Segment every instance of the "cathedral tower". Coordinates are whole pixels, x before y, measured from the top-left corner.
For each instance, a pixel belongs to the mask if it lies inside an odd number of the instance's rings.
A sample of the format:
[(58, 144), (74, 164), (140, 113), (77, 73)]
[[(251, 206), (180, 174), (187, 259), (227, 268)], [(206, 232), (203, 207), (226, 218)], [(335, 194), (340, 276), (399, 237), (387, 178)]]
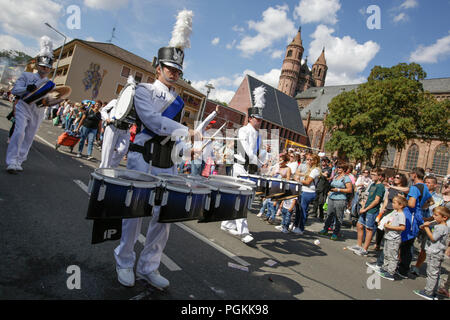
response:
[(296, 94), (296, 91), (298, 83), (301, 65), (302, 56), (304, 51), (301, 38), (301, 27), (300, 27), (296, 36), (293, 40), (287, 47), (285, 58), (283, 62), (280, 79), (279, 78), (278, 90), (279, 90), (292, 97)]
[(322, 87), (325, 85), (325, 81), (326, 75), (328, 69), (325, 58), (325, 48), (323, 48), (322, 53), (314, 64), (312, 68), (312, 74), (316, 87)]

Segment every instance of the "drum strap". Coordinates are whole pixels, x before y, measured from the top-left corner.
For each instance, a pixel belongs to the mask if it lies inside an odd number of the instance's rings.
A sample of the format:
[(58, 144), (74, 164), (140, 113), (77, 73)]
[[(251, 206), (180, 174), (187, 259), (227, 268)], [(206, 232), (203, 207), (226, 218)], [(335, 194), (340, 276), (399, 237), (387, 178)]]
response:
[[(171, 159), (171, 153), (175, 142), (170, 140), (162, 146), (161, 142), (167, 137), (163, 136), (159, 136), (148, 128), (144, 126), (144, 130), (140, 131), (153, 137), (145, 142), (144, 146), (134, 144), (130, 144), (129, 151), (142, 153), (145, 161), (148, 162), (152, 161), (152, 166), (160, 168), (169, 168), (174, 165)], [(180, 122), (184, 106), (184, 102), (180, 96), (177, 97), (170, 105), (165, 107), (162, 116), (169, 118), (175, 121)], [(153, 144), (153, 153), (151, 152), (152, 148)], [(139, 118), (139, 122), (142, 123), (142, 122)]]

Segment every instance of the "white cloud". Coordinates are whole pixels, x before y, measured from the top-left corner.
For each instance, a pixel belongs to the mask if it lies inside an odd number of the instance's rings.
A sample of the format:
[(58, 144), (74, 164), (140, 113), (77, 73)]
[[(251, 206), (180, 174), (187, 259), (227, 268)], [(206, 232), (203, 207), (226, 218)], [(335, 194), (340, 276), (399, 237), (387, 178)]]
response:
[[(24, 2), (20, 1), (0, 0), (0, 23), (2, 28), (6, 33), (14, 35), (21, 35), (37, 39), (44, 35), (48, 36), (56, 42), (62, 44), (62, 40), (60, 36), (43, 24), (46, 22), (58, 29), (58, 18), (64, 14), (63, 6), (62, 5), (51, 0), (31, 0)], [(54, 45), (54, 49), (58, 46)]]
[(87, 36), (89, 37), (86, 37), (85, 41), (96, 42), (96, 40), (91, 36)]
[(418, 5), (418, 1), (416, 0), (405, 0), (400, 6), (400, 8), (404, 9), (408, 9), (417, 7)]
[(393, 20), (396, 24), (397, 23), (401, 21), (407, 21), (409, 19), (407, 15), (403, 12), (399, 14), (394, 17)]
[(357, 41), (349, 36), (345, 36), (341, 38), (332, 35), (335, 30), (324, 25), (319, 25), (311, 36), (314, 40), (310, 43), (309, 54), (311, 63), (314, 63), (321, 53), (324, 46), (325, 48), (325, 57), (327, 62), (328, 70), (326, 81), (326, 85), (342, 84), (361, 83), (362, 78), (360, 73), (364, 71), (370, 62), (380, 50), (380, 46), (376, 43), (372, 41), (368, 41), (363, 44), (358, 43)]
[(284, 53), (284, 51), (280, 50), (274, 50), (271, 54), (271, 58), (274, 59), (278, 59), (282, 57)]
[(433, 44), (429, 46), (419, 46), (415, 51), (411, 53), (410, 58), (410, 62), (425, 63), (436, 63), (440, 60), (443, 60), (449, 56), (450, 56), (450, 34), (439, 39)]
[(39, 50), (38, 47), (34, 48), (30, 48), (25, 46), (21, 41), (9, 35), (0, 35), (0, 50), (15, 50), (24, 52), (29, 55), (32, 56), (38, 55), (37, 54)]
[(287, 5), (282, 6), (277, 6), (274, 8), (270, 7), (264, 11), (262, 15), (263, 19), (257, 22), (253, 21), (248, 21), (248, 26), (250, 30), (254, 30), (258, 33), (254, 36), (245, 36), (238, 45), (237, 48), (242, 51), (243, 55), (247, 57), (271, 47), (274, 42), (287, 37), (292, 38), (294, 37), (297, 31), (292, 20), (290, 20), (287, 16), (289, 9)]
[(220, 38), (217, 37), (213, 39), (211, 43), (214, 45), (218, 45), (220, 41)]
[(273, 69), (265, 74), (259, 75), (255, 72), (251, 70), (246, 70), (240, 74), (236, 74), (231, 77), (221, 77), (213, 79), (196, 81), (192, 81), (192, 86), (201, 92), (205, 94), (207, 90), (205, 87), (206, 84), (212, 84), (215, 88), (210, 93), (208, 97), (209, 99), (216, 100), (223, 102), (229, 103), (233, 97), (237, 89), (247, 74), (252, 76), (276, 88), (277, 88), (281, 70), (277, 69)]
[(294, 18), (296, 19), (300, 18), (301, 23), (321, 23), (336, 24), (338, 20), (337, 17), (337, 13), (340, 9), (341, 5), (339, 0), (301, 0), (294, 10)]
[(230, 50), (230, 49), (234, 48), (234, 45), (235, 47), (237, 41), (235, 40), (232, 41), (232, 42), (226, 45), (226, 48)]
[(242, 33), (246, 30), (242, 27), (240, 27), (236, 25), (232, 27), (232, 30), (238, 32)]
[(129, 0), (84, 0), (84, 4), (88, 7), (95, 9), (110, 10), (115, 10), (128, 4)]

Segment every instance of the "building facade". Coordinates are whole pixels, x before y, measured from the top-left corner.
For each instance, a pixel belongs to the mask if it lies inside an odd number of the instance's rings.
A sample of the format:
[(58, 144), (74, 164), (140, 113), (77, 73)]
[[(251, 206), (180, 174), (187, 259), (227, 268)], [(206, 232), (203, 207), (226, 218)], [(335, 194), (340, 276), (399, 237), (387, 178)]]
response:
[[(156, 58), (151, 62), (111, 43), (94, 42), (75, 39), (65, 45), (59, 64), (57, 60), (60, 54), (61, 46), (53, 52), (55, 59), (53, 64), (54, 68), (58, 67), (54, 81), (57, 86), (70, 86), (72, 90), (70, 101), (79, 102), (86, 99), (94, 100), (109, 101), (117, 97), (126, 84), (128, 76), (132, 75), (136, 82), (142, 82), (153, 83), (156, 77), (156, 69), (154, 64)], [(196, 90), (186, 80), (180, 79), (175, 83), (175, 89), (185, 102), (185, 116), (182, 121), (192, 128), (198, 112), (205, 98), (204, 94)], [(33, 72), (34, 64), (32, 60), (27, 66), (27, 71)]]
[(324, 47), (321, 54), (310, 70), (307, 64), (307, 57), (302, 64), (302, 60), (304, 49), (301, 37), (301, 28), (299, 28), (298, 32), (294, 39), (287, 47), (283, 63), (278, 86), (278, 90), (294, 98), (299, 93), (304, 91), (312, 87), (323, 87), (325, 84), (326, 75), (328, 69), (325, 58), (325, 49)]
[[(442, 141), (435, 140), (430, 142), (426, 142), (420, 139), (413, 139), (407, 142), (404, 150), (395, 150), (395, 148), (390, 148), (382, 166), (386, 168), (395, 168), (408, 173), (413, 167), (431, 168), (433, 173), (439, 176), (444, 176), (450, 173), (449, 161), (450, 155), (450, 148)], [(359, 85), (343, 85), (341, 86), (331, 86), (320, 88), (311, 88), (297, 95), (296, 98), (303, 121), (305, 129), (312, 147), (324, 151), (324, 145), (331, 137), (330, 133), (326, 130), (324, 124), (328, 111), (328, 105), (334, 97), (343, 92), (356, 89)], [(421, 81), (423, 85), (424, 90), (430, 92), (437, 100), (450, 99), (450, 78), (440, 78), (438, 79), (426, 79)]]

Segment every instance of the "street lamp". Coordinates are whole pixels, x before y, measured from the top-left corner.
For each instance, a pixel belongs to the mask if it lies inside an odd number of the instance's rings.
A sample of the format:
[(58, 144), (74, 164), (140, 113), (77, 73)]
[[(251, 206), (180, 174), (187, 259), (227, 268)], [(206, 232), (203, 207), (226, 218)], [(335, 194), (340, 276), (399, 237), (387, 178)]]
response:
[(59, 34), (64, 37), (64, 41), (61, 49), (60, 52), (56, 67), (53, 74), (52, 81), (54, 81), (56, 74), (56, 72), (58, 68), (62, 53), (64, 49), (64, 47), (67, 37), (63, 34), (54, 28), (48, 23), (47, 22), (44, 24)]
[(203, 117), (206, 106), (206, 102), (208, 98), (209, 94), (212, 89), (215, 89), (212, 84), (206, 84), (205, 86), (207, 89), (207, 93), (206, 97), (204, 101), (203, 108), (202, 106), (199, 120), (201, 122)]

